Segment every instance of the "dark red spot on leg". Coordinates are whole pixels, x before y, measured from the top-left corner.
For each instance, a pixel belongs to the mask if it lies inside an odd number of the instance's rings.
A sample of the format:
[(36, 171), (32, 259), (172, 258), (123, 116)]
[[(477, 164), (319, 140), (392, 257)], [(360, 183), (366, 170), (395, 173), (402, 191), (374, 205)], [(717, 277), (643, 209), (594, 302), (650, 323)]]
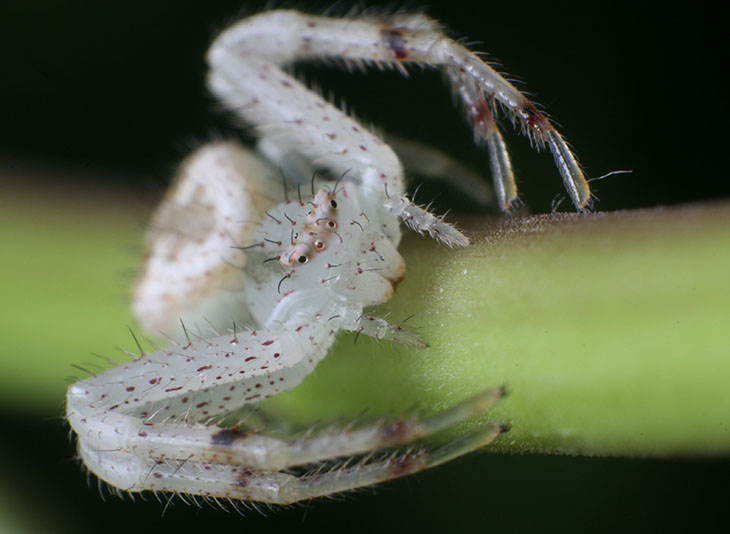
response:
[(402, 60), (408, 56), (408, 52), (406, 48), (406, 40), (405, 42), (403, 31), (397, 28), (383, 28), (380, 33), (385, 48), (389, 50), (397, 60)]
[(235, 427), (223, 429), (213, 435), (210, 443), (214, 446), (225, 447), (230, 447), (236, 440), (247, 438), (248, 433), (242, 431)]
[(546, 117), (537, 109), (535, 105), (528, 101), (518, 112), (519, 116), (523, 119), (529, 128), (540, 130), (542, 126), (546, 123)]
[(494, 122), (493, 116), (489, 107), (485, 101), (481, 100), (473, 109), (473, 115), (474, 121), (478, 124), (482, 125), (487, 124)]
[(406, 441), (411, 427), (402, 420), (398, 420), (386, 426), (381, 429), (381, 439), (385, 445), (399, 443)]
[(255, 478), (255, 474), (251, 469), (242, 468), (239, 473), (236, 479), (236, 485), (242, 488), (248, 487), (250, 479)]
[(423, 469), (424, 465), (424, 462), (420, 461), (422, 457), (422, 453), (406, 453), (401, 456), (392, 459), (389, 463), (388, 468), (393, 475), (397, 477), (408, 475)]

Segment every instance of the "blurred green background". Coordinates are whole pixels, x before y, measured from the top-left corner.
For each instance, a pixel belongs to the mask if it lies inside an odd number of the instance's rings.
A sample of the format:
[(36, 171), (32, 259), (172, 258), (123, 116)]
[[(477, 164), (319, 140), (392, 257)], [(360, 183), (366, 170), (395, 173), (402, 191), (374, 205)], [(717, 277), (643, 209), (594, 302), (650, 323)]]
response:
[[(115, 345), (129, 348), (127, 294), (138, 260), (145, 218), (180, 158), (192, 147), (214, 136), (241, 135), (205, 92), (203, 54), (215, 32), (240, 15), (256, 11), (261, 4), (241, 2), (127, 2), (123, 4), (73, 1), (24, 3), (7, 1), (0, 5), (1, 122), (0, 135), (0, 297), (5, 304), (0, 311), (0, 420), (3, 426), (0, 459), (0, 530), (60, 532), (205, 529), (469, 531), (550, 530), (579, 531), (711, 529), (728, 499), (720, 484), (730, 473), (726, 459), (641, 459), (474, 455), (437, 470), (331, 502), (319, 501), (268, 515), (251, 512), (245, 517), (179, 505), (164, 510), (157, 501), (131, 503), (112, 498), (103, 503), (93, 481), (89, 489), (76, 462), (62, 417), (65, 377), (79, 373), (70, 364), (88, 365), (90, 351), (111, 354)], [(720, 15), (688, 7), (655, 9), (598, 2), (573, 10), (550, 3), (453, 2), (432, 4), (427, 11), (460, 35), (476, 39), (557, 119), (592, 177), (622, 168), (634, 171), (595, 183), (602, 211), (711, 200), (730, 196), (725, 166), (727, 101), (720, 90), (727, 55)], [(436, 145), (486, 175), (486, 155), (472, 147), (471, 136), (435, 73), (414, 73), (409, 81), (392, 74), (352, 75), (303, 66), (302, 71), (345, 100), (359, 115), (388, 131)], [(547, 211), (562, 185), (548, 155), (533, 153), (525, 139), (509, 131), (508, 138), (524, 201), (536, 212)], [(437, 209), (475, 210), (469, 201), (436, 185), (422, 188), (421, 199), (437, 196)]]

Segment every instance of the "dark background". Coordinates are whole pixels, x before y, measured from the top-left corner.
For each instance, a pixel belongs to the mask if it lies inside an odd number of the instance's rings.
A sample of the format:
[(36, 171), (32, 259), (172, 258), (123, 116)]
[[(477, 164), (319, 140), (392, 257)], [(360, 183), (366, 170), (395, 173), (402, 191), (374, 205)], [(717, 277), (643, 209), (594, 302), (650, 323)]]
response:
[[(730, 190), (726, 177), (727, 125), (725, 17), (690, 6), (654, 8), (595, 2), (574, 10), (554, 3), (453, 2), (432, 4), (427, 13), (445, 22), (455, 35), (481, 40), (480, 48), (503, 62), (504, 71), (523, 80), (527, 89), (559, 123), (591, 177), (620, 169), (632, 169), (634, 174), (614, 176), (595, 184), (601, 209), (619, 209), (727, 198)], [(185, 529), (404, 531), (615, 530), (708, 530), (727, 505), (727, 490), (716, 487), (730, 475), (727, 461), (710, 459), (660, 460), (474, 455), (439, 469), (332, 502), (320, 501), (270, 514), (247, 513), (246, 517), (176, 504), (161, 518), (163, 506), (153, 499), (133, 504), (112, 498), (104, 505), (95, 487), (86, 487), (61, 420), (29, 421), (16, 414), (4, 414), (0, 453), (7, 464), (2, 476), (11, 482), (17, 501), (36, 508), (57, 531), (178, 531)], [(0, 159), (91, 171), (114, 186), (155, 193), (190, 147), (215, 135), (237, 133), (204, 90), (204, 52), (215, 33), (242, 13), (254, 13), (261, 3), (143, 1), (122, 2), (5, 2), (0, 11)], [(472, 146), (471, 136), (435, 73), (414, 74), (409, 81), (392, 74), (352, 75), (303, 69), (350, 104), (357, 114), (389, 131), (432, 143), (487, 175), (487, 157)], [(536, 211), (547, 211), (562, 185), (549, 155), (532, 153), (526, 140), (505, 126), (524, 200)], [(447, 194), (438, 198), (448, 207), (474, 210), (468, 199)]]
[[(600, 1), (575, 10), (551, 2), (529, 3), (455, 1), (433, 4), (427, 12), (446, 23), (454, 35), (484, 42), (477, 46), (504, 64), (503, 71), (524, 81), (524, 86), (560, 125), (591, 177), (629, 168), (634, 174), (614, 176), (594, 185), (600, 200), (597, 209), (615, 209), (727, 197), (730, 190), (725, 174), (727, 100), (724, 89), (727, 55), (721, 14), (680, 7), (649, 8), (640, 3), (630, 7)], [(206, 91), (204, 54), (212, 37), (239, 14), (254, 13), (261, 2), (89, 2), (79, 1), (11, 3), (0, 18), (0, 37), (2, 124), (0, 131), (0, 156), (132, 173), (145, 178), (125, 184), (137, 188), (151, 177), (164, 182), (188, 148), (217, 134), (238, 135), (228, 116), (220, 112)], [(474, 148), (470, 132), (436, 73), (415, 73), (409, 81), (396, 74), (348, 74), (303, 67), (304, 72), (345, 100), (359, 116), (389, 131), (440, 146), (475, 169), (488, 176), (487, 155)], [(536, 155), (507, 122), (504, 126), (525, 201), (536, 211), (548, 211), (552, 198), (561, 191), (560, 179), (548, 154)]]

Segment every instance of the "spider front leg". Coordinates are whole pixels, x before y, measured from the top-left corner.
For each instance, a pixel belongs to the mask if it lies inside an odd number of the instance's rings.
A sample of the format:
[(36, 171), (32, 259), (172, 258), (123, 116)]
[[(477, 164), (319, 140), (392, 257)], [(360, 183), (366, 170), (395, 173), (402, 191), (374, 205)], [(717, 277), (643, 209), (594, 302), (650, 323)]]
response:
[(223, 100), (241, 115), (254, 124), (265, 140), (260, 146), (277, 147), (279, 154), (289, 151), (302, 154), (313, 162), (313, 166), (326, 168), (337, 174), (346, 175), (348, 180), (360, 184), (363, 194), (379, 198), (391, 195), (402, 200), (401, 204), (413, 206), (410, 212), (388, 208), (393, 214), (402, 218), (414, 229), (420, 232), (426, 231), (435, 238), (440, 234), (447, 237), (439, 240), (453, 246), (466, 246), (469, 240), (450, 225), (410, 202), (404, 195), (403, 170), (399, 160), (390, 147), (347, 115), (327, 102), (277, 67), (259, 59), (242, 59), (229, 51), (223, 51), (218, 54), (221, 65), (211, 73), (211, 85)]
[[(485, 140), (491, 156), (496, 188), (501, 191), (503, 209), (508, 209), (516, 196), (507, 151), (492, 117), (496, 110), (493, 103), (498, 103), (538, 148), (548, 146), (573, 202), (578, 210), (588, 209), (591, 199), (590, 187), (571, 149), (546, 116), (524, 95), (477, 55), (444, 34), (436, 22), (422, 15), (398, 15), (382, 19), (334, 19), (281, 10), (267, 12), (238, 22), (222, 33), (213, 44), (208, 54), (211, 71), (209, 82), (212, 91), (243, 118), (257, 127), (262, 137), (271, 138), (281, 147), (307, 155), (313, 161), (322, 162), (341, 172), (353, 168), (361, 181), (376, 184), (378, 175), (394, 195), (402, 191), (389, 181), (394, 173), (401, 174), (392, 154), (378, 148), (383, 142), (369, 136), (352, 136), (352, 132), (361, 133), (363, 128), (347, 120), (338, 129), (333, 107), (321, 100), (311, 98), (312, 94), (279, 68), (307, 58), (340, 60), (350, 67), (364, 68), (368, 65), (397, 69), (406, 74), (405, 64), (427, 65), (443, 69), (465, 106), (478, 138), (480, 129), (488, 129)], [(378, 171), (373, 170), (369, 180), (364, 176), (374, 162), (379, 163)]]
[[(271, 159), (282, 160), (289, 153), (302, 157), (316, 168), (324, 168), (360, 186), (362, 195), (380, 199), (390, 196), (399, 197), (404, 193), (403, 168), (393, 150), (379, 138), (353, 119), (282, 70), (281, 65), (292, 59), (280, 56), (280, 51), (285, 53), (299, 42), (290, 35), (286, 37), (279, 32), (274, 33), (274, 26), (284, 23), (282, 17), (292, 23), (290, 19), (303, 16), (295, 12), (274, 12), (245, 20), (223, 33), (213, 44), (208, 54), (211, 70), (208, 82), (212, 91), (228, 106), (247, 122), (254, 125), (260, 138), (259, 146)], [(426, 209), (414, 207), (409, 214), (399, 210), (388, 210), (410, 222), (412, 227), (436, 235), (455, 236), (444, 240), (452, 245), (465, 245), (469, 240), (435, 216), (426, 217)], [(386, 233), (396, 245), (400, 234), (394, 229)]]
[(443, 464), (456, 458), (475, 451), (491, 443), (501, 434), (508, 430), (508, 426), (498, 423), (486, 423), (476, 430), (437, 449), (433, 450), (417, 446), (405, 450), (383, 455), (375, 460), (368, 456), (361, 459), (353, 458), (344, 460), (330, 468), (319, 467), (299, 477), (278, 472), (274, 473), (250, 471), (246, 477), (235, 477), (233, 485), (233, 495), (226, 493), (225, 497), (249, 499), (246, 489), (251, 486), (256, 489), (265, 489), (268, 497), (257, 499), (276, 504), (287, 504), (342, 492), (376, 484), (408, 475)]
[[(430, 418), (409, 417), (388, 423), (381, 422), (355, 430), (347, 428), (306, 435), (289, 442), (233, 428), (201, 427), (168, 430), (163, 440), (154, 439), (154, 425), (144, 426), (144, 445), (132, 445), (129, 450), (102, 450), (93, 448), (90, 441), (79, 439), (79, 453), (89, 467), (104, 479), (127, 491), (151, 490), (284, 504), (331, 494), (385, 481), (435, 466), (485, 446), (508, 428), (504, 424), (491, 422), (480, 425), (476, 430), (437, 449), (414, 445), (414, 441), (429, 437), (485, 412), (504, 395), (504, 390), (497, 388), (480, 394)], [(280, 471), (312, 464), (313, 469), (300, 476)], [(376, 451), (407, 446), (412, 446), (404, 451), (373, 455)], [(194, 431), (207, 440), (201, 447), (189, 437)], [(168, 445), (172, 437), (180, 449), (175, 455)]]
[[(233, 333), (208, 339), (198, 338), (184, 346), (149, 354), (74, 384), (69, 388), (67, 396), (67, 417), (78, 438), (80, 453), (86, 464), (102, 479), (117, 487), (133, 490), (149, 489), (148, 474), (161, 459), (207, 463), (219, 461), (211, 447), (211, 428), (201, 423), (218, 419), (248, 403), (255, 403), (296, 386), (308, 375), (325, 355), (334, 341), (336, 330), (322, 321), (309, 320), (300, 316), (292, 319), (279, 330), (253, 330)], [(250, 447), (239, 461), (243, 463), (257, 463), (257, 455), (275, 453), (265, 448)]]

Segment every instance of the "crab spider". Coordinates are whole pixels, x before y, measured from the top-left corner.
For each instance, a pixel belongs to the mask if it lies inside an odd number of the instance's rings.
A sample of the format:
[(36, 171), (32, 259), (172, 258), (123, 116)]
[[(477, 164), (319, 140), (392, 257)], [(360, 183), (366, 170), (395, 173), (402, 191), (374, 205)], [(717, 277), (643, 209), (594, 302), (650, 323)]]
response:
[[(412, 202), (404, 193), (404, 172), (398, 157), (384, 141), (285, 72), (282, 68), (302, 58), (332, 58), (360, 67), (370, 64), (402, 70), (411, 62), (441, 67), (474, 126), (476, 140), (487, 145), (499, 204), (507, 211), (517, 198), (509, 157), (493, 117), (498, 103), (538, 146), (549, 146), (574, 204), (581, 210), (590, 204), (590, 190), (573, 154), (555, 128), (521, 93), (465, 47), (443, 35), (435, 22), (422, 15), (397, 15), (387, 19), (334, 19), (274, 10), (235, 23), (215, 40), (208, 53), (210, 90), (230, 109), (256, 130), (259, 156), (235, 143), (215, 143), (197, 150), (181, 167), (180, 174), (151, 222), (146, 265), (135, 288), (133, 308), (144, 329), (171, 333), (176, 322), (195, 326), (193, 335), (185, 326), (176, 346), (149, 354), (71, 385), (67, 397), (67, 417), (78, 439), (79, 456), (94, 474), (118, 489), (133, 492), (148, 490), (285, 504), (383, 481), (439, 464), (486, 445), (507, 428), (499, 423), (482, 423), (471, 432), (438, 448), (428, 445), (432, 437), (488, 410), (503, 394), (502, 388), (490, 389), (439, 414), (281, 439), (265, 432), (217, 425), (233, 412), (294, 387), (306, 377), (329, 350), (339, 329), (418, 347), (427, 346), (421, 336), (363, 310), (391, 299), (395, 285), (405, 274), (405, 264), (397, 249), (401, 237), (400, 222), (449, 246), (466, 246), (469, 240), (457, 229)], [(281, 200), (281, 187), (266, 159), (277, 165), (323, 170), (324, 178), (308, 199)]]
[[(399, 343), (421, 347), (426, 344), (417, 334), (362, 311), (365, 307), (387, 301), (405, 272), (405, 263), (384, 231), (398, 234), (395, 214), (404, 207), (387, 199), (379, 206), (354, 183), (342, 181), (320, 188), (308, 201), (288, 200), (268, 209), (249, 246), (240, 247), (247, 258), (240, 286), (254, 327), (205, 337), (186, 334), (186, 345), (149, 354), (70, 386), (67, 402), (67, 417), (78, 437), (79, 455), (88, 468), (113, 487), (132, 492), (148, 490), (285, 504), (402, 476), (443, 462), (486, 445), (507, 428), (498, 423), (484, 423), (474, 431), (433, 451), (413, 444), (484, 412), (504, 394), (501, 389), (491, 389), (431, 418), (412, 418), (283, 440), (268, 435), (210, 424), (251, 403), (255, 403), (294, 387), (309, 374), (329, 350), (340, 328)], [(460, 233), (426, 212), (415, 211), (417, 229), (428, 231), (438, 227), (440, 239), (459, 239)], [(291, 468), (335, 462), (329, 470), (292, 475)], [(175, 191), (185, 191), (188, 182), (202, 185), (189, 166)], [(242, 148), (228, 144), (217, 148), (227, 153)], [(370, 453), (384, 449), (397, 451), (371, 458)]]

